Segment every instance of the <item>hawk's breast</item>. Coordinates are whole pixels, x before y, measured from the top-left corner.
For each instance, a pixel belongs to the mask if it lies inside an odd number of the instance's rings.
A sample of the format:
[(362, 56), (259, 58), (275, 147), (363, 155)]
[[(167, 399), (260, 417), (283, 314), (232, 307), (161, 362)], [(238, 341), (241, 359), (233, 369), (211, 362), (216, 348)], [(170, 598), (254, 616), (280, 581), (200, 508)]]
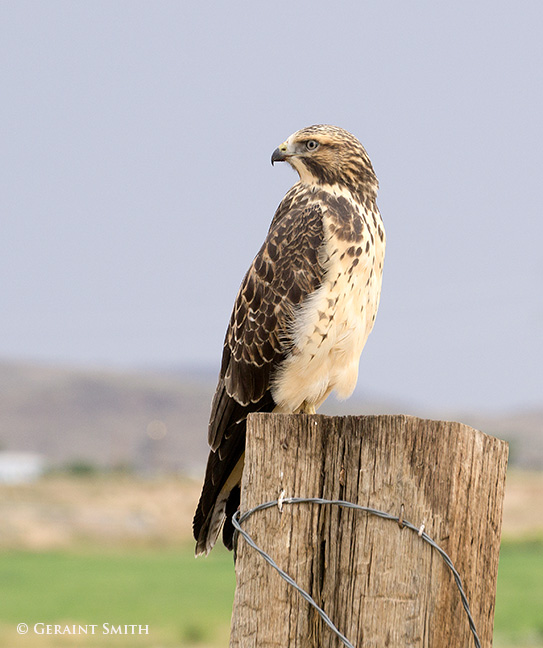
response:
[(280, 410), (294, 413), (304, 404), (318, 407), (333, 389), (342, 400), (351, 394), (357, 382), (359, 358), (374, 323), (379, 303), (385, 244), (384, 228), (375, 203), (361, 205), (347, 193), (320, 191), (315, 197), (321, 201), (323, 212), (323, 228), (324, 236), (319, 256), (324, 271), (322, 285), (295, 311), (289, 336), (290, 352), (277, 371), (273, 381), (272, 395)]

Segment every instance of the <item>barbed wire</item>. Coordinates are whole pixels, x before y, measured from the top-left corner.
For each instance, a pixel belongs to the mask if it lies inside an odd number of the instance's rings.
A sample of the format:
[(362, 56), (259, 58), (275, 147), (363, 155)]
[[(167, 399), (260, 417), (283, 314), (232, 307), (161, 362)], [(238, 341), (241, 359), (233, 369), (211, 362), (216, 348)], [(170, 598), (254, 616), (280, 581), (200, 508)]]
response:
[(276, 506), (281, 510), (284, 504), (292, 504), (311, 503), (321, 505), (331, 505), (358, 510), (398, 523), (401, 528), (405, 527), (415, 532), (421, 539), (429, 544), (437, 551), (451, 571), (460, 594), (462, 604), (468, 618), (469, 626), (474, 638), (476, 648), (481, 648), (480, 642), (459, 573), (455, 568), (449, 556), (424, 530), (424, 523), (418, 527), (403, 518), (403, 511), (399, 517), (374, 508), (363, 506), (342, 500), (332, 500), (317, 498), (285, 497), (281, 495), (279, 499), (263, 503), (243, 513), (236, 511), (232, 518), (232, 523), (237, 533), (275, 569), (283, 579), (297, 591), (317, 612), (323, 620), (344, 644), (349, 648), (356, 648), (339, 630), (326, 613), (307, 592), (296, 583), (293, 578), (278, 566), (270, 555), (258, 546), (247, 532), (242, 529), (241, 525), (251, 516), (255, 513)]

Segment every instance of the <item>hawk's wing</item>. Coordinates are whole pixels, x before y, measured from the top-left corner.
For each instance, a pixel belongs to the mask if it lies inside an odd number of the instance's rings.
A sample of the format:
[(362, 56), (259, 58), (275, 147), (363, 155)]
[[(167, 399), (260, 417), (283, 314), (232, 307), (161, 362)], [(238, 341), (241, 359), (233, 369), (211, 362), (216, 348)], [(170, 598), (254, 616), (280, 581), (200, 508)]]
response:
[(211, 549), (223, 523), (231, 487), (237, 487), (240, 479), (234, 478), (235, 484), (230, 484), (229, 479), (245, 449), (245, 421), (247, 414), (253, 411), (272, 411), (275, 405), (270, 392), (270, 380), (276, 367), (288, 352), (290, 327), (295, 308), (321, 284), (323, 270), (319, 263), (319, 249), (323, 241), (322, 210), (319, 202), (310, 202), (309, 197), (296, 185), (287, 194), (277, 210), (264, 243), (245, 276), (237, 296), (224, 342), (222, 363), (217, 388), (212, 402), (208, 440), (211, 447), (202, 494), (193, 522), (193, 529), (198, 553)]

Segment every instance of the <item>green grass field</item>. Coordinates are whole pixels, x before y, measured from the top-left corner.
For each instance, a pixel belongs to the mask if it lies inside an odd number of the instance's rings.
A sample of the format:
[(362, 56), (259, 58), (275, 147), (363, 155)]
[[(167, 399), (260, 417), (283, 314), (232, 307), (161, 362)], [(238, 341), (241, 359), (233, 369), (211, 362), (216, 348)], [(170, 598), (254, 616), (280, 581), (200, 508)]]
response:
[[(214, 551), (207, 560), (195, 560), (192, 546), (183, 551), (131, 550), (125, 553), (105, 554), (7, 552), (0, 555), (0, 646), (46, 645), (81, 646), (210, 646), (227, 646), (235, 580), (231, 555), (224, 550)], [(53, 637), (37, 636), (31, 630), (26, 637), (17, 638), (16, 625), (24, 622), (31, 628), (38, 622), (53, 624), (133, 624), (149, 626), (149, 635), (121, 637), (101, 634), (102, 628), (97, 628), (100, 634), (75, 637)]]
[(523, 646), (536, 647), (543, 646), (543, 539), (538, 541), (510, 542), (501, 543), (498, 585), (495, 618), (495, 646)]
[[(206, 559), (194, 560), (191, 547), (181, 550), (131, 550), (108, 553), (8, 551), (0, 554), (0, 645), (15, 648), (29, 646), (75, 648), (85, 647), (128, 646), (154, 648), (179, 646), (209, 648), (228, 645), (229, 626), (234, 587), (232, 555), (218, 548)], [(504, 543), (501, 553), (495, 628), (495, 645), (502, 647), (543, 647), (543, 541)], [(53, 624), (97, 624), (99, 634), (82, 636), (57, 636), (35, 635), (32, 628), (38, 622)], [(132, 636), (102, 635), (101, 623), (149, 625), (149, 635)], [(17, 623), (26, 623), (31, 629), (26, 636), (17, 635)]]

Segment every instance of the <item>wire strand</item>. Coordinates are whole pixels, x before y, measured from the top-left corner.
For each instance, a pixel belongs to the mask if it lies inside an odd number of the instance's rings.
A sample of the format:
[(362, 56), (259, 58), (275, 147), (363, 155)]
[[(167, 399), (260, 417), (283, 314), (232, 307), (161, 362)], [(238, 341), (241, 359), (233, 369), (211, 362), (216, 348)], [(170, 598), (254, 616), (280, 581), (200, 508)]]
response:
[[(455, 568), (449, 556), (430, 536), (424, 532), (424, 525), (418, 527), (401, 517), (395, 516), (380, 510), (363, 506), (342, 500), (332, 500), (316, 498), (288, 497), (281, 499), (281, 505), (309, 503), (321, 505), (331, 505), (359, 510), (378, 517), (396, 522), (402, 527), (406, 527), (417, 534), (421, 539), (429, 544), (437, 551), (451, 571), (460, 594), (462, 604), (467, 616), (470, 629), (473, 635), (476, 648), (481, 648), (480, 642), (459, 573)], [(272, 557), (257, 545), (249, 534), (243, 530), (241, 525), (251, 516), (255, 513), (279, 505), (279, 500), (273, 500), (259, 505), (242, 514), (238, 509), (232, 518), (232, 523), (238, 534), (274, 568), (285, 581), (290, 585), (314, 608), (324, 621), (343, 643), (348, 648), (356, 647), (341, 633), (326, 613), (305, 590), (298, 585), (289, 575), (276, 564)]]

